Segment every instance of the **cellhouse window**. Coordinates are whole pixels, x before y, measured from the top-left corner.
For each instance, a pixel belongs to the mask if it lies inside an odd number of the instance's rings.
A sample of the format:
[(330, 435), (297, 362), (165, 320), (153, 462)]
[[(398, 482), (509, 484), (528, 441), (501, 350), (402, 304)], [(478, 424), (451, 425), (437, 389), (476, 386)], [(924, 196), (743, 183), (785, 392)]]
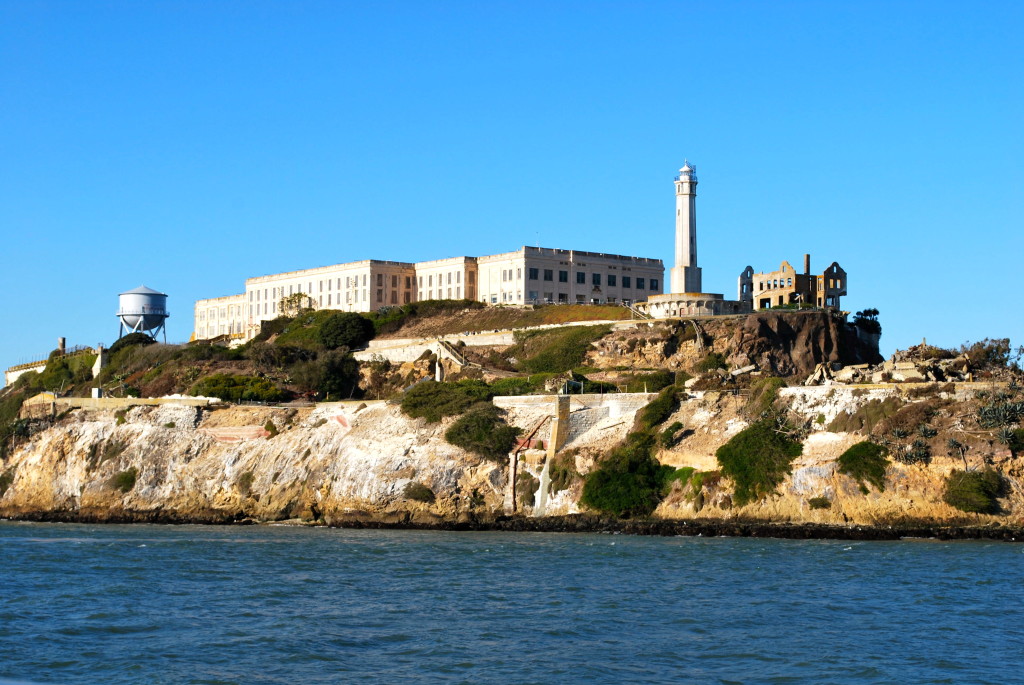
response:
[(549, 269), (545, 269), (543, 275), (543, 280), (546, 281), (553, 281), (553, 270)]
[(529, 268), (528, 273), (529, 280), (537, 280), (539, 276), (539, 268)]
[(580, 271), (576, 273), (576, 284), (586, 284), (585, 272)]
[(631, 288), (631, 277), (627, 276), (623, 276), (622, 281), (623, 281), (622, 286), (624, 288)]
[(645, 289), (645, 279), (643, 278), (637, 277), (636, 282), (636, 287), (641, 290)]
[(601, 284), (601, 274), (596, 272), (592, 274), (592, 284), (595, 286), (600, 286)]
[(568, 283), (568, 271), (560, 270), (559, 275), (558, 281), (561, 283)]
[(652, 279), (654, 278), (650, 279), (650, 290), (654, 291), (658, 290), (659, 286), (659, 282), (658, 279)]
[(607, 282), (608, 286), (613, 287), (617, 285), (617, 279), (616, 275), (612, 274), (609, 274), (607, 278)]

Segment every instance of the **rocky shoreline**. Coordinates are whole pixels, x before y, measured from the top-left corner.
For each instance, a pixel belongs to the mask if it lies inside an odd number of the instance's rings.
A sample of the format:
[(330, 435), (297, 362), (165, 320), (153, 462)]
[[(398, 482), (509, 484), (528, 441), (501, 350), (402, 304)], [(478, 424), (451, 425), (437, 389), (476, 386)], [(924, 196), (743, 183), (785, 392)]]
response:
[(403, 530), (428, 530), (458, 532), (596, 533), (672, 537), (742, 537), (808, 540), (813, 539), (876, 541), (890, 541), (910, 539), (929, 539), (946, 541), (969, 540), (1024, 542), (1024, 528), (1009, 526), (939, 525), (926, 522), (910, 522), (888, 525), (838, 525), (807, 523), (777, 523), (749, 520), (675, 519), (616, 519), (582, 514), (539, 518), (512, 516), (489, 518), (461, 518), (457, 520), (418, 517), (405, 512), (375, 517), (357, 515), (330, 521), (260, 521), (240, 516), (228, 516), (222, 512), (185, 516), (166, 511), (119, 512), (38, 511), (4, 518), (0, 520), (49, 523), (108, 524), (227, 525), (278, 525), (317, 526), (352, 529)]

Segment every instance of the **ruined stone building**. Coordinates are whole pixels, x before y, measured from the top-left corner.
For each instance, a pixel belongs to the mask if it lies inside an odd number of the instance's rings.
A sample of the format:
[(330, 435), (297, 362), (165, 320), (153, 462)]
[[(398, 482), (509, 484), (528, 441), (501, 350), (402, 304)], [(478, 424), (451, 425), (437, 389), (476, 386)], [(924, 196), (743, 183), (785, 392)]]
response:
[(738, 297), (747, 311), (757, 311), (785, 305), (804, 304), (818, 307), (841, 308), (840, 298), (847, 294), (847, 274), (835, 261), (820, 275), (811, 274), (810, 255), (804, 254), (803, 273), (798, 273), (787, 261), (783, 261), (778, 271), (766, 273), (755, 273), (750, 265), (741, 273), (738, 283)]

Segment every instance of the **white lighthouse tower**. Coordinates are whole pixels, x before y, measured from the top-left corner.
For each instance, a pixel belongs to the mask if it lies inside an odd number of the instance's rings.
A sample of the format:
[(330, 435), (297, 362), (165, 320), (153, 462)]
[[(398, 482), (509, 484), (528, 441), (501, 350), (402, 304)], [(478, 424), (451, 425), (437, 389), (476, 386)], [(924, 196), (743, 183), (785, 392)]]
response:
[(745, 306), (744, 302), (725, 300), (723, 294), (703, 292), (702, 271), (697, 265), (697, 247), (695, 202), (697, 181), (696, 167), (685, 161), (675, 180), (676, 198), (675, 265), (671, 270), (671, 293), (649, 296), (646, 302), (637, 303), (636, 308), (655, 318), (664, 318), (706, 316), (741, 313)]
[(696, 188), (698, 183), (695, 166), (684, 160), (684, 165), (675, 179), (676, 203), (675, 265), (671, 270), (671, 293), (702, 293), (701, 269), (697, 265), (696, 212), (695, 208)]

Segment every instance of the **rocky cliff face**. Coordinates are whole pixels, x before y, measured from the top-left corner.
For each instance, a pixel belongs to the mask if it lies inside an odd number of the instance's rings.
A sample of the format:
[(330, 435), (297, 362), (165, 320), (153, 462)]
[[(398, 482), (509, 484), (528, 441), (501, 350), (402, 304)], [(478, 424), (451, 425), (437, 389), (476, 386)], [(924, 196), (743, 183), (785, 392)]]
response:
[(595, 367), (605, 369), (627, 366), (638, 368), (663, 368), (673, 370), (693, 370), (710, 351), (721, 354), (733, 368), (741, 368), (751, 365), (764, 372), (779, 376), (805, 378), (821, 363), (872, 364), (881, 362), (877, 339), (859, 335), (856, 328), (828, 312), (768, 312), (740, 317), (725, 317), (698, 321), (696, 329), (690, 322), (670, 323), (652, 322), (647, 326), (615, 331), (598, 342), (587, 360)]
[[(120, 418), (112, 412), (77, 410), (19, 445), (2, 468), (4, 488), (0, 500), (0, 516), (95, 521), (183, 521), (210, 522), (299, 519), (337, 524), (354, 521), (431, 523), (490, 520), (501, 513), (507, 482), (507, 465), (485, 461), (443, 441), (449, 420), (436, 425), (406, 418), (393, 404), (345, 404), (305, 409), (228, 408), (211, 411), (179, 406), (135, 407)], [(999, 516), (964, 514), (941, 501), (946, 474), (963, 465), (942, 449), (945, 433), (934, 435), (930, 464), (890, 463), (883, 490), (861, 491), (857, 482), (837, 470), (836, 459), (849, 446), (864, 439), (864, 431), (835, 428), (871, 403), (891, 402), (892, 407), (947, 402), (949, 430), (963, 430), (956, 396), (923, 399), (900, 395), (898, 388), (794, 387), (781, 391), (792, 418), (809, 426), (801, 455), (775, 495), (739, 508), (732, 503), (732, 484), (719, 473), (714, 451), (748, 425), (744, 396), (714, 392), (694, 393), (665, 424), (679, 421), (685, 428), (676, 444), (657, 453), (662, 463), (703, 472), (700, 484), (676, 482), (655, 514), (660, 517), (889, 525), (903, 522), (1024, 524), (1024, 460), (979, 441), (970, 458), (974, 469), (991, 460), (1007, 477), (1010, 488)], [(626, 435), (637, 409), (646, 398), (587, 396), (573, 403), (568, 442), (558, 458), (561, 475), (552, 474), (548, 515), (579, 513), (582, 479), (602, 453)], [(504, 399), (508, 420), (527, 429), (551, 410), (541, 398)], [(523, 487), (535, 488), (542, 477), (543, 451), (533, 450), (522, 455)], [(409, 495), (411, 482), (428, 487), (436, 498), (432, 503)], [(526, 491), (521, 512), (530, 515), (533, 493)], [(814, 498), (829, 500), (829, 508), (812, 508)]]
[[(112, 412), (76, 411), (55, 426), (36, 435), (16, 452), (7, 467), (14, 478), (0, 502), (0, 516), (46, 514), (82, 520), (172, 520), (223, 521), (250, 518), (265, 520), (384, 516), (388, 512), (456, 517), (475, 506), (488, 510), (500, 504), (505, 471), (446, 443), (441, 436), (445, 425), (408, 420), (396, 408), (377, 402), (363, 408), (332, 406), (301, 410), (233, 408), (209, 412), (187, 407), (136, 407), (127, 413), (122, 424)], [(413, 482), (428, 486), (438, 497), (433, 508), (404, 498), (404, 487)], [(272, 436), (264, 428), (269, 420), (281, 432)]]

